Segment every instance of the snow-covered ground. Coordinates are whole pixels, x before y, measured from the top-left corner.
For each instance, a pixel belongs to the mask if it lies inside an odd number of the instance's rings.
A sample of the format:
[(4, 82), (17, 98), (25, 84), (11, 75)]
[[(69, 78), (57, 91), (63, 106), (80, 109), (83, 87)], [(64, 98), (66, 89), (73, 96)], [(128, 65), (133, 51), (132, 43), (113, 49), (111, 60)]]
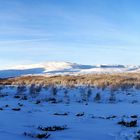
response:
[[(139, 94), (140, 90), (134, 88), (127, 90), (119, 90), (115, 91), (111, 94), (109, 87), (103, 90), (95, 87), (91, 87), (90, 90), (83, 86), (70, 88), (62, 87), (57, 87), (54, 90), (53, 87), (43, 87), (37, 92), (29, 87), (23, 87), (9, 86), (5, 86), (0, 89), (0, 140), (27, 140), (38, 139), (36, 138), (32, 138), (29, 136), (25, 136), (23, 132), (29, 133), (35, 136), (35, 134), (45, 133), (47, 132), (38, 129), (39, 126), (43, 127), (54, 126), (59, 126), (61, 127), (66, 126), (66, 130), (56, 131), (48, 131), (47, 133), (50, 134), (49, 140), (138, 140), (140, 127), (140, 96)], [(117, 123), (123, 120), (128, 122), (137, 120), (137, 124), (133, 127), (126, 127)], [(26, 101), (25, 95), (28, 99)]]
[(49, 62), (40, 64), (26, 65), (22, 65), (9, 68), (8, 68), (5, 70), (0, 70), (0, 78), (14, 77), (19, 76), (32, 74), (37, 75), (67, 75), (71, 74), (72, 75), (83, 74), (87, 74), (91, 73), (95, 74), (110, 73), (115, 73), (132, 72), (139, 72), (140, 70), (140, 66), (128, 65), (83, 65), (74, 63), (66, 62)]
[[(30, 85), (3, 85), (5, 86), (0, 85), (0, 140), (27, 140), (38, 139), (42, 137), (46, 137), (46, 139), (55, 140), (140, 140), (140, 110), (139, 112), (140, 104), (140, 90), (138, 86), (125, 87), (116, 89), (111, 89), (111, 86), (105, 87), (100, 88), (95, 86), (77, 85), (73, 86), (51, 85), (48, 86), (36, 85), (28, 83)], [(18, 66), (4, 70), (0, 70), (0, 78), (14, 77), (18, 76), (29, 75), (41, 75), (46, 76), (63, 74), (61, 75), (77, 75), (81, 74), (98, 73), (98, 74), (109, 73), (139, 72), (140, 66), (108, 65), (82, 65), (73, 63), (65, 62), (50, 62), (44, 64), (24, 65)]]

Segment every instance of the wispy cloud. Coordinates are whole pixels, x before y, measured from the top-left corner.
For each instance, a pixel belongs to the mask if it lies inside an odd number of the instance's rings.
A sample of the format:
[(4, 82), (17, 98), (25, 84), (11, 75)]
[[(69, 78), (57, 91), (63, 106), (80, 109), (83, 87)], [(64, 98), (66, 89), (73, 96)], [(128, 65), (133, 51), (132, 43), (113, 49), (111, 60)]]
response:
[(0, 10), (0, 63), (7, 63), (9, 59), (9, 63), (13, 63), (28, 62), (36, 62), (44, 60), (53, 60), (74, 61), (86, 63), (138, 63), (139, 54), (140, 48), (139, 50), (140, 40), (139, 42), (140, 30), (139, 24), (140, 22), (140, 11), (137, 6), (140, 3), (136, 0), (136, 4), (134, 4), (130, 1), (119, 3), (117, 1), (113, 2), (111, 0), (107, 1), (102, 0), (98, 1), (94, 0), (76, 0), (78, 1), (73, 0), (69, 1), (57, 0), (28, 1), (16, 0), (13, 1), (8, 0), (4, 1), (1, 1)]

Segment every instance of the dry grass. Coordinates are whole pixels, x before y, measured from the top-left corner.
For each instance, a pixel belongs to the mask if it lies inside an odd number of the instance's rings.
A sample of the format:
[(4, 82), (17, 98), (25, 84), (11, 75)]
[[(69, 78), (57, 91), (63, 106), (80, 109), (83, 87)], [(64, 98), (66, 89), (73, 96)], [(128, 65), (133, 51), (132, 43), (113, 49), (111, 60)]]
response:
[(119, 87), (124, 88), (128, 87), (127, 88), (135, 86), (136, 88), (140, 88), (140, 73), (124, 73), (120, 74), (90, 74), (86, 75), (70, 76), (53, 76), (49, 77), (39, 76), (25, 76), (13, 78), (5, 79), (0, 79), (0, 84), (3, 85), (23, 85), (40, 84), (45, 86), (48, 85), (56, 85), (71, 86), (80, 85), (93, 86), (97, 86), (103, 88), (110, 86), (114, 89)]

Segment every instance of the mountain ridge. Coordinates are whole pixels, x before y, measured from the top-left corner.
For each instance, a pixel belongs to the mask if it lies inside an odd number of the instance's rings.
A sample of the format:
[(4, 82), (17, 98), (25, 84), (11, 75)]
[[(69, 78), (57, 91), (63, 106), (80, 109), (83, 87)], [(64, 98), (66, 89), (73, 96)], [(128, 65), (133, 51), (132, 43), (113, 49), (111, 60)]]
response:
[(50, 76), (55, 75), (71, 75), (88, 74), (107, 74), (116, 73), (133, 72), (139, 72), (140, 70), (140, 66), (132, 65), (120, 65), (114, 64), (110, 65), (106, 64), (94, 65), (86, 65), (74, 63), (69, 62), (53, 61), (54, 62), (41, 63), (37, 64), (23, 65), (19, 65), (14, 67), (8, 68), (4, 70), (0, 70), (0, 78), (4, 78), (21, 76), (28, 75), (46, 75)]

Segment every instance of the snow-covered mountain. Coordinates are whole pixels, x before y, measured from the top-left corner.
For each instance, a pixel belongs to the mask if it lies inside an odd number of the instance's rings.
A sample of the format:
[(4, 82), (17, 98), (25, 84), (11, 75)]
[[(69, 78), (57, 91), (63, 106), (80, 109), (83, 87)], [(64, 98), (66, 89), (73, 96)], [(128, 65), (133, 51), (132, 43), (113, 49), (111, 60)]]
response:
[(128, 65), (105, 65), (107, 64), (101, 65), (83, 65), (74, 63), (66, 62), (48, 62), (46, 63), (35, 64), (29, 65), (21, 65), (10, 68), (4, 70), (0, 70), (0, 78), (14, 77), (18, 76), (29, 75), (64, 75), (87, 74), (91, 73), (95, 74), (114, 73), (132, 72), (139, 72), (140, 70), (140, 66)]

